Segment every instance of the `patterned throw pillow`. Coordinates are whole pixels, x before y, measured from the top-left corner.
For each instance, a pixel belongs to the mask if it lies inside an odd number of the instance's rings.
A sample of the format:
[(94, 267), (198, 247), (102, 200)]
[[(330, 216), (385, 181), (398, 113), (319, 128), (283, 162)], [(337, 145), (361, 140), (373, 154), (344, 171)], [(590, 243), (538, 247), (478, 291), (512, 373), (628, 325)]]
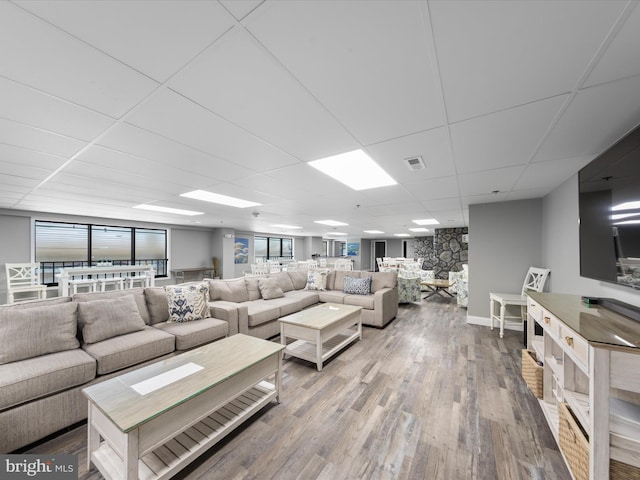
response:
[(173, 322), (182, 323), (211, 317), (208, 301), (209, 292), (207, 283), (201, 283), (199, 284), (178, 286), (165, 286), (165, 290), (167, 298), (169, 310), (169, 318), (166, 322)]
[(371, 292), (371, 287), (372, 277), (368, 277), (357, 278), (348, 276), (344, 276), (344, 293), (350, 294), (361, 295), (369, 295)]
[(326, 285), (328, 272), (323, 270), (309, 270), (307, 277), (307, 283), (305, 288), (308, 290), (325, 291), (326, 289)]

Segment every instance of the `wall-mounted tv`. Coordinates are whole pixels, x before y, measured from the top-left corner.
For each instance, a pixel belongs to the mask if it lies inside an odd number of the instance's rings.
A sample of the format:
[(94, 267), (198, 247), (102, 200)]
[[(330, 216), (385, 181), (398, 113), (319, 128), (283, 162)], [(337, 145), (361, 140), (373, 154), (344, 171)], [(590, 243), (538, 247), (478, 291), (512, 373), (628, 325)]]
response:
[(579, 172), (580, 264), (580, 274), (584, 277), (618, 284), (640, 289), (640, 125), (631, 132), (587, 165)]

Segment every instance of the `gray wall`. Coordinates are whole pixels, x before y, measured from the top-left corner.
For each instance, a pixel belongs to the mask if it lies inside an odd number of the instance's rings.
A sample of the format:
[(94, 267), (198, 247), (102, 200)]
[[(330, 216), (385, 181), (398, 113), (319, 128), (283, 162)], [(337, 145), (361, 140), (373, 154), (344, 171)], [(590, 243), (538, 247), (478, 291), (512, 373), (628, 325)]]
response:
[(24, 217), (0, 214), (0, 265), (2, 265), (0, 273), (0, 303), (6, 303), (6, 297), (7, 287), (5, 263), (27, 263), (32, 261), (31, 254), (31, 222), (30, 217)]
[(213, 232), (209, 230), (200, 230), (182, 229), (173, 227), (171, 230), (171, 243), (169, 253), (170, 263), (171, 269), (203, 267), (212, 267), (213, 247), (212, 238)]
[(489, 318), (489, 292), (520, 293), (529, 266), (545, 267), (542, 262), (542, 199), (536, 199), (473, 205), (469, 205), (469, 283), (468, 316)]
[(551, 269), (550, 288), (552, 292), (614, 298), (627, 303), (640, 306), (640, 292), (630, 288), (580, 277), (579, 260), (578, 193), (578, 178), (576, 174), (543, 200), (543, 224), (542, 253), (543, 263)]

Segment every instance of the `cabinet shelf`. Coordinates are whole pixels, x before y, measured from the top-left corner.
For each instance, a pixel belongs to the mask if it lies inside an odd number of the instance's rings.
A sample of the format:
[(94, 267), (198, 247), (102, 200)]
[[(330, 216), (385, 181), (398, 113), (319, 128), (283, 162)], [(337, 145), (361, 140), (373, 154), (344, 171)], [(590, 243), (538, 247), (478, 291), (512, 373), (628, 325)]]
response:
[(569, 404), (574, 414), (586, 432), (590, 435), (591, 433), (591, 428), (589, 414), (589, 395), (587, 394), (576, 392), (571, 390), (565, 389), (564, 394), (565, 401)]

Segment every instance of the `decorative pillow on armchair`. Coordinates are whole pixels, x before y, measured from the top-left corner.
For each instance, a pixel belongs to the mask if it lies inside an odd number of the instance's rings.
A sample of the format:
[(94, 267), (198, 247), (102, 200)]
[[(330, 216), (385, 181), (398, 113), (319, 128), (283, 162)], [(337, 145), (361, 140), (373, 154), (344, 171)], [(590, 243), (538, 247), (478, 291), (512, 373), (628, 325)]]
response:
[(201, 283), (196, 285), (170, 286), (165, 287), (169, 310), (169, 317), (168, 322), (173, 322), (182, 323), (211, 317), (209, 305), (208, 306), (209, 291), (207, 283)]
[(371, 287), (372, 277), (366, 276), (368, 277), (357, 278), (348, 276), (344, 276), (344, 287), (343, 291), (348, 294), (363, 295), (369, 295), (371, 292)]
[(323, 270), (309, 270), (307, 277), (307, 283), (305, 288), (308, 290), (325, 291), (326, 287), (328, 272)]

